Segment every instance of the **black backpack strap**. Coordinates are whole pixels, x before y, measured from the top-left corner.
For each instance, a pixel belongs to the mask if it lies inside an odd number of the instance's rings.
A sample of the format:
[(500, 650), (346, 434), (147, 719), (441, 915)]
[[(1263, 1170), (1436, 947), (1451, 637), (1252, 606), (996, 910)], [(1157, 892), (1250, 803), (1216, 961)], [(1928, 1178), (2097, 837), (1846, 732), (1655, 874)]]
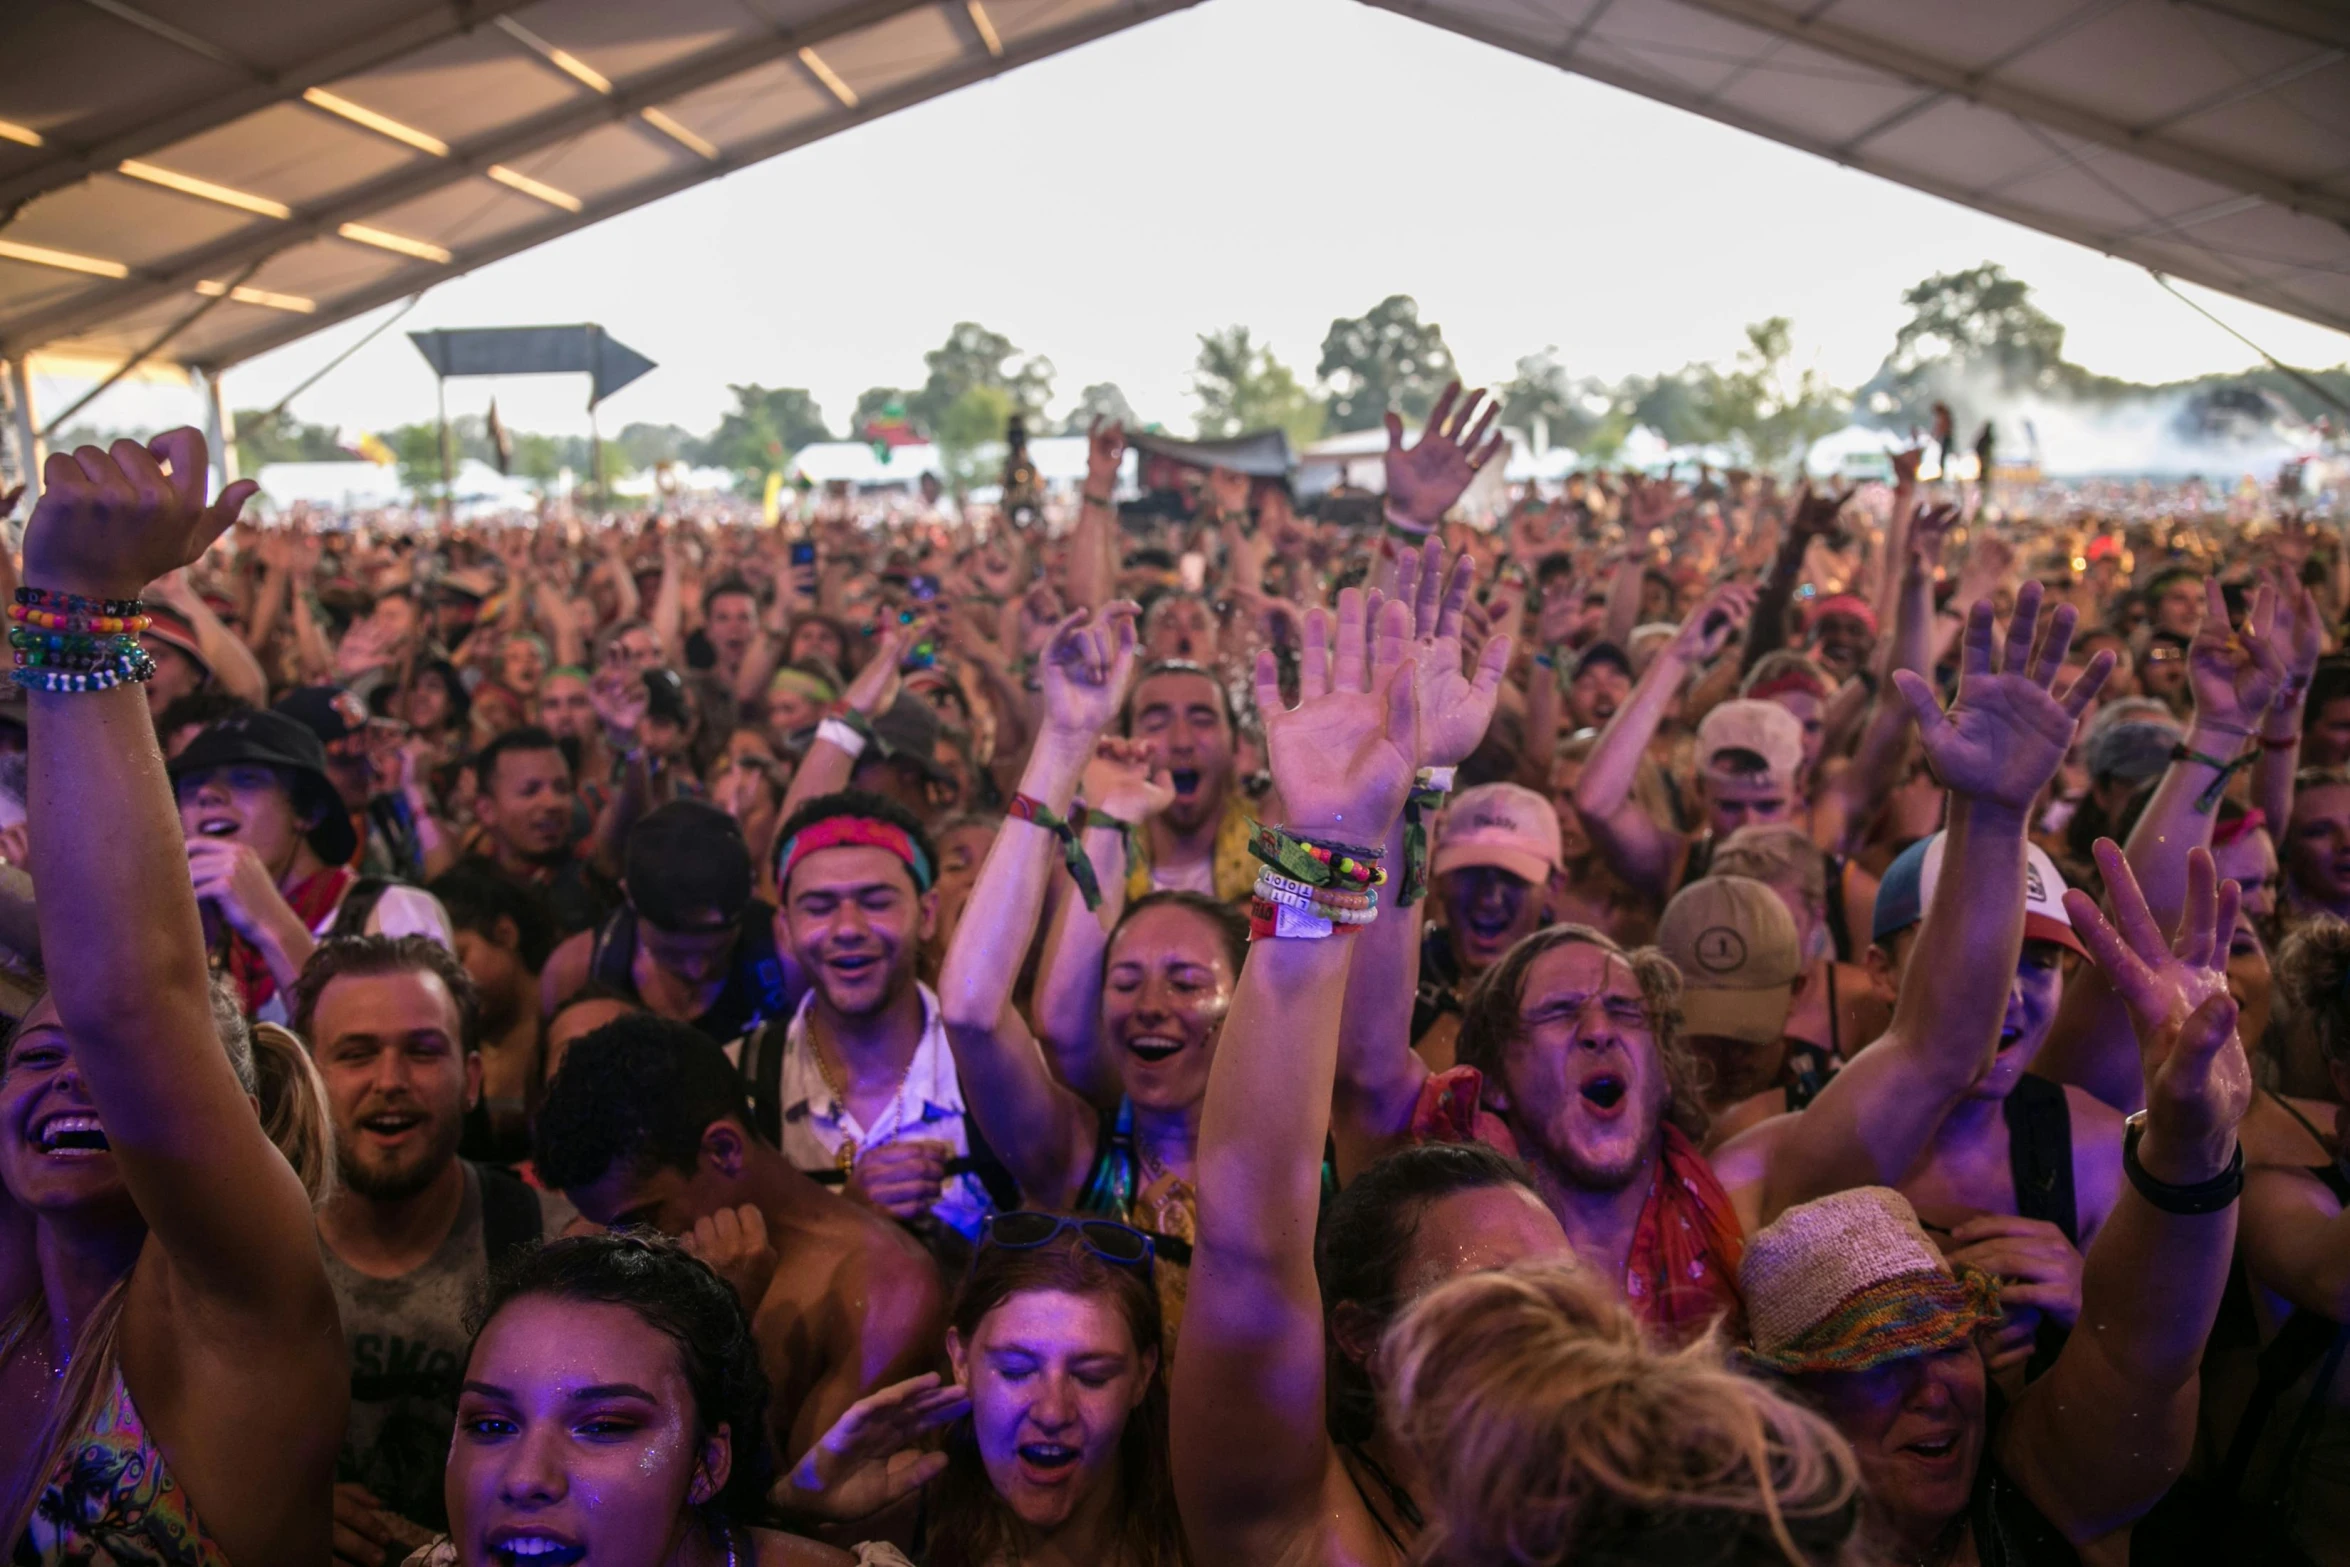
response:
[(777, 1016), (743, 1036), (742, 1053), (739, 1068), (750, 1104), (754, 1127), (773, 1147), (781, 1147), (780, 1077), (789, 1023), (788, 1018)]
[(2011, 1170), (2019, 1216), (2054, 1223), (2078, 1249), (2080, 1243), (2078, 1208), (2074, 1182), (2070, 1112), (2065, 1090), (2059, 1083), (2025, 1074), (2002, 1104), (2009, 1137)]
[(949, 1177), (967, 1173), (979, 1181), (995, 1209), (1004, 1212), (1016, 1211), (1021, 1205), (1021, 1195), (1015, 1180), (987, 1143), (976, 1116), (966, 1111), (963, 1117), (965, 1133), (970, 1152), (968, 1158), (947, 1161), (946, 1172)]
[(543, 1215), (537, 1192), (519, 1178), (495, 1166), (475, 1165), (481, 1193), (485, 1249), (493, 1271), (514, 1254), (538, 1242), (543, 1236)]
[(632, 911), (624, 906), (612, 914), (596, 931), (592, 941), (589, 969), (590, 980), (607, 986), (633, 999), (637, 994), (631, 971), (637, 942)]

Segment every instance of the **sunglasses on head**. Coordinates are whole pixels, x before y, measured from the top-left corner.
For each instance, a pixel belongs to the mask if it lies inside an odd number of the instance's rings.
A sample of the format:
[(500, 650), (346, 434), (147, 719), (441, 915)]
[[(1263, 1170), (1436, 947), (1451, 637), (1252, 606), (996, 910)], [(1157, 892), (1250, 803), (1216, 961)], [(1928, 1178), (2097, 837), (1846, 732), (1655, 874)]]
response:
[(1065, 1232), (1075, 1230), (1081, 1243), (1096, 1256), (1115, 1265), (1150, 1271), (1155, 1257), (1155, 1244), (1149, 1236), (1122, 1223), (1100, 1218), (1068, 1217), (1047, 1213), (1022, 1210), (991, 1215), (985, 1223), (981, 1245), (1019, 1250), (1032, 1249), (1050, 1244)]

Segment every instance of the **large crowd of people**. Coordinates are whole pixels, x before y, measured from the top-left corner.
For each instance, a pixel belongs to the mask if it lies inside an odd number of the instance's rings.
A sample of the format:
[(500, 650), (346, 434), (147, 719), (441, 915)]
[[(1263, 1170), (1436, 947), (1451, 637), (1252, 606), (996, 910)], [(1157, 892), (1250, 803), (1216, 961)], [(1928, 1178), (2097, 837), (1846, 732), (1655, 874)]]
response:
[(1472, 524), (1459, 502), (1501, 447), (1490, 402), (1452, 388), (1411, 435), (1391, 416), (1382, 496), (1303, 506), (1283, 480), (1207, 469), (1149, 505), (1121, 505), (1122, 431), (1097, 424), (1082, 490), (1039, 521), (812, 495), (790, 517), (246, 518), (250, 482), (212, 494), (194, 431), (53, 455), (7, 580), (15, 677), (0, 708), (0, 1541), (17, 1567), (904, 1567), (1542, 1567), (1546, 1564), (2350, 1563), (2350, 536), (2239, 494), (2208, 510), (1935, 483), (1906, 452), (1888, 482), (1839, 492), (1748, 474), (1581, 474)]

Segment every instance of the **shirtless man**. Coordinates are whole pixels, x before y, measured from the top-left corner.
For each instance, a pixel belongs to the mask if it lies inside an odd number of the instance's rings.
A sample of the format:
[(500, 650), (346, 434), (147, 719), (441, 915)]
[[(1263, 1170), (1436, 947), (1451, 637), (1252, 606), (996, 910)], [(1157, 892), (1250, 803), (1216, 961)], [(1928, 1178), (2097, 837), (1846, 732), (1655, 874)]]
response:
[(945, 1324), (941, 1285), (927, 1255), (908, 1233), (875, 1211), (822, 1191), (754, 1131), (739, 1075), (718, 1046), (688, 1026), (636, 1013), (599, 1028), (569, 1047), (539, 1113), (536, 1170), (547, 1185), (561, 1188), (588, 1220), (612, 1227), (644, 1225), (682, 1237), (727, 1277), (742, 1298), (774, 1386), (768, 1422), (787, 1467), (865, 1394), (934, 1367)]

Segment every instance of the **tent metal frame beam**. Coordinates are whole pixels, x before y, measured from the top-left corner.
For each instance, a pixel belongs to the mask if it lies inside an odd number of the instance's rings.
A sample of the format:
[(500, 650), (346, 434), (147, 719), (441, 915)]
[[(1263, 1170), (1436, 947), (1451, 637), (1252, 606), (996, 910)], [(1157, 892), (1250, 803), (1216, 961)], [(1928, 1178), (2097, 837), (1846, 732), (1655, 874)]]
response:
[(2144, 266), (2341, 331), (2350, 332), (2350, 315), (2321, 307), (2250, 275), (2223, 275), (2196, 258), (2158, 260), (2131, 254), (2129, 232), (2107, 233), (1959, 185), (1882, 164), (1830, 142), (1799, 133), (1651, 75), (1620, 69), (1489, 27), (1418, 9), (1413, 0), (1360, 0), (1371, 5), (1706, 118), (1822, 158)]
[(2311, 0), (2173, 0), (2177, 4), (2222, 15), (2313, 43), (2350, 51), (2350, 16), (2337, 5), (2315, 3)]
[[(1853, 30), (1792, 15), (1765, 0), (1677, 0), (1685, 7), (1870, 66), (1930, 88), (2227, 188), (2257, 194), (2279, 206), (2350, 227), (2350, 199), (2314, 186), (2276, 178), (2221, 154), (2205, 151), (2141, 128), (2123, 124), (2066, 103), (1936, 63), (1925, 56)], [(2267, 25), (2246, 13), (2251, 7), (2229, 7), (2239, 20)]]
[[(0, 325), (0, 341), (13, 346), (56, 341), (100, 321), (194, 287), (228, 269), (334, 234), (344, 223), (362, 221), (400, 203), (428, 195), (559, 142), (660, 107), (701, 88), (735, 78), (838, 37), (940, 4), (942, 0), (866, 0), (807, 28), (730, 41), (604, 95), (587, 94), (439, 159), (429, 158), (332, 198), (326, 205), (297, 212), (291, 220), (248, 225), (216, 243), (169, 260), (157, 272), (134, 272), (128, 280), (79, 294), (52, 307)], [(720, 165), (701, 161), (694, 173), (705, 178)]]
[(530, 0), (431, 0), (407, 16), (363, 39), (307, 59), (274, 75), (254, 74), (249, 84), (207, 96), (97, 142), (78, 147), (52, 141), (60, 154), (12, 175), (0, 175), (0, 216), (29, 199), (116, 167), (124, 159), (135, 158), (281, 102), (298, 101), (305, 90), (360, 73), (474, 29), (508, 11), (521, 9)]
[(423, 270), (408, 269), (374, 287), (323, 307), (318, 315), (287, 322), (235, 340), (206, 355), (201, 368), (217, 372), (335, 324), (609, 218), (892, 113), (1110, 35), (1136, 24), (1191, 8), (1201, 0), (1132, 0), (1116, 9), (1007, 47), (1000, 60), (982, 51), (946, 69), (861, 99), (859, 108), (757, 139), (725, 153), (721, 159), (641, 182), (572, 213), (506, 236), (484, 249), (462, 253), (447, 264)]

